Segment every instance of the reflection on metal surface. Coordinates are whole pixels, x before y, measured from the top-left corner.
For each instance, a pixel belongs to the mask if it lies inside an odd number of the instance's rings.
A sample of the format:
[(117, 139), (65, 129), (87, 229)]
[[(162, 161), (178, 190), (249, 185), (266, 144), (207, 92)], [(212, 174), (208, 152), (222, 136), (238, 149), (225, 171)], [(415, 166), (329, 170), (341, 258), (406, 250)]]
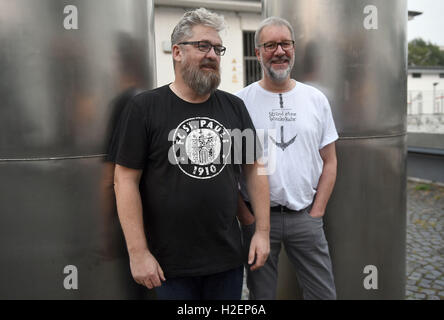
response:
[[(155, 86), (153, 11), (152, 0), (123, 1), (119, 0), (73, 0), (68, 3), (77, 9), (78, 29), (67, 28), (67, 18), (72, 11), (65, 11), (66, 2), (55, 0), (0, 0), (0, 105), (0, 234), (2, 255), (0, 259), (0, 298), (28, 298), (84, 299), (91, 298), (137, 298), (145, 295), (131, 279), (125, 246), (115, 208), (113, 188), (113, 165), (103, 162), (114, 121), (121, 109), (126, 93), (136, 88), (151, 88)], [(63, 269), (69, 265), (75, 265), (79, 275), (79, 289), (65, 290)]]
[(153, 77), (148, 70), (153, 70), (154, 57), (147, 55), (153, 51), (153, 31), (148, 29), (147, 0), (127, 1), (93, 1), (79, 0), (69, 2), (78, 8), (79, 30), (65, 30), (63, 23), (65, 17), (64, 2), (51, 0), (36, 1), (22, 0), (13, 1), (1, 0), (0, 5), (0, 16), (2, 28), (0, 28), (0, 67), (2, 71), (0, 90), (2, 98), (0, 137), (1, 148), (0, 158), (22, 158), (32, 156), (66, 156), (104, 153), (103, 143), (112, 99), (127, 88), (139, 84), (154, 86)]
[(339, 132), (344, 137), (353, 134), (363, 136), (385, 133), (397, 134), (405, 132), (406, 115), (404, 111), (406, 103), (406, 27), (407, 13), (405, 1), (371, 1), (378, 8), (378, 30), (367, 30), (363, 24), (366, 16), (364, 9), (369, 3), (363, 0), (355, 1), (329, 1), (325, 0), (305, 1), (280, 1), (264, 0), (264, 11), (267, 16), (273, 15), (282, 16), (291, 22), (295, 31), (296, 41), (296, 60), (293, 76), (302, 81), (316, 86), (327, 95), (331, 102)]
[[(317, 87), (327, 96), (331, 104), (336, 125), (341, 138), (337, 144), (338, 164), (338, 178), (325, 218), (326, 232), (330, 247), (339, 299), (404, 299), (405, 255), (405, 209), (406, 197), (405, 188), (406, 166), (405, 136), (406, 132), (406, 33), (407, 9), (405, 0), (391, 1), (376, 0), (369, 3), (363, 0), (286, 0), (263, 0), (263, 16), (279, 16), (288, 20), (294, 26), (296, 41), (296, 61), (292, 76), (298, 80)], [(296, 290), (287, 284), (295, 281), (295, 276), (287, 261), (282, 260), (279, 298), (293, 298), (299, 296)], [(366, 265), (376, 265), (379, 273), (379, 285), (377, 290), (364, 289), (363, 283), (366, 275), (363, 271)]]

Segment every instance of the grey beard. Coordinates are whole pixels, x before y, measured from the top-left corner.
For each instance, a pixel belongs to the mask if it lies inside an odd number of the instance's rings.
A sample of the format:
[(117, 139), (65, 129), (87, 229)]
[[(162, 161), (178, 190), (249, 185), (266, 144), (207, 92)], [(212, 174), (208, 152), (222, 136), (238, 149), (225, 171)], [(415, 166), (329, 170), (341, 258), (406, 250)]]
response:
[(278, 72), (274, 71), (271, 67), (265, 67), (264, 65), (262, 66), (263, 68), (268, 74), (272, 79), (278, 82), (285, 80), (289, 75), (293, 66), (291, 63), (286, 70), (282, 70)]
[(279, 72), (274, 71), (271, 67), (267, 69), (271, 78), (274, 80), (278, 81), (282, 81), (286, 79), (290, 73), (291, 69), (289, 66), (287, 69)]
[(182, 77), (187, 85), (200, 96), (213, 93), (218, 87), (221, 81), (219, 72), (207, 72), (203, 71), (198, 67), (188, 66), (182, 69)]
[(290, 59), (288, 68), (285, 70), (281, 70), (278, 72), (274, 71), (271, 66), (271, 61), (269, 66), (265, 66), (263, 63), (263, 59), (261, 54), (261, 60), (260, 65), (261, 63), (262, 70), (264, 70), (272, 80), (279, 82), (286, 80), (294, 66), (294, 59)]

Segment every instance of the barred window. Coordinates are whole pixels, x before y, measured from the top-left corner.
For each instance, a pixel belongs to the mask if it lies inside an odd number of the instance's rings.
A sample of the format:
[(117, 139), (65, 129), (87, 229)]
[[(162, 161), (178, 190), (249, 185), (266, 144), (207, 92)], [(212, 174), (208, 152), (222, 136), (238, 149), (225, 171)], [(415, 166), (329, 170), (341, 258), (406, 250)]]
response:
[(249, 31), (243, 31), (244, 65), (244, 82), (246, 86), (261, 79), (262, 74), (261, 69), (260, 63), (258, 62), (255, 54), (254, 37), (255, 32)]

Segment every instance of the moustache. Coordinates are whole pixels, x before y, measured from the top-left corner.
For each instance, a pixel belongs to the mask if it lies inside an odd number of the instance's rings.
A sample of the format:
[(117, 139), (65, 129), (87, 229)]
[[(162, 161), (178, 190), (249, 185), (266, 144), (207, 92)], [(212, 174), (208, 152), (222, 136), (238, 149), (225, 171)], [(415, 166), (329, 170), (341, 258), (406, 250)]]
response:
[(284, 58), (273, 58), (271, 61), (271, 63), (277, 63), (290, 62), (290, 59), (286, 57)]
[(217, 62), (207, 59), (203, 61), (199, 64), (200, 68), (208, 68), (216, 70), (214, 71), (219, 71), (219, 66)]

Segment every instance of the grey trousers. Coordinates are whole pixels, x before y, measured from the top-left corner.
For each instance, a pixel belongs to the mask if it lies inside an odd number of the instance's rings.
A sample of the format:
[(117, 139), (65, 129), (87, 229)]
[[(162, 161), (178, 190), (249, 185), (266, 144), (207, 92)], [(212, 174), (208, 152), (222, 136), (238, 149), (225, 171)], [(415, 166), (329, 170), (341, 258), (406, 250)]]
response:
[[(327, 241), (324, 234), (322, 218), (314, 218), (309, 215), (310, 206), (298, 213), (277, 212), (271, 212), (270, 219), (270, 254), (264, 266), (256, 271), (251, 271), (247, 266), (247, 283), (250, 293), (250, 300), (272, 300), (276, 299), (278, 272), (278, 261), (282, 243), (289, 258), (295, 268), (298, 280), (303, 292), (303, 298), (307, 300), (336, 300), (336, 292)], [(242, 226), (244, 249), (247, 255), (256, 225)]]

